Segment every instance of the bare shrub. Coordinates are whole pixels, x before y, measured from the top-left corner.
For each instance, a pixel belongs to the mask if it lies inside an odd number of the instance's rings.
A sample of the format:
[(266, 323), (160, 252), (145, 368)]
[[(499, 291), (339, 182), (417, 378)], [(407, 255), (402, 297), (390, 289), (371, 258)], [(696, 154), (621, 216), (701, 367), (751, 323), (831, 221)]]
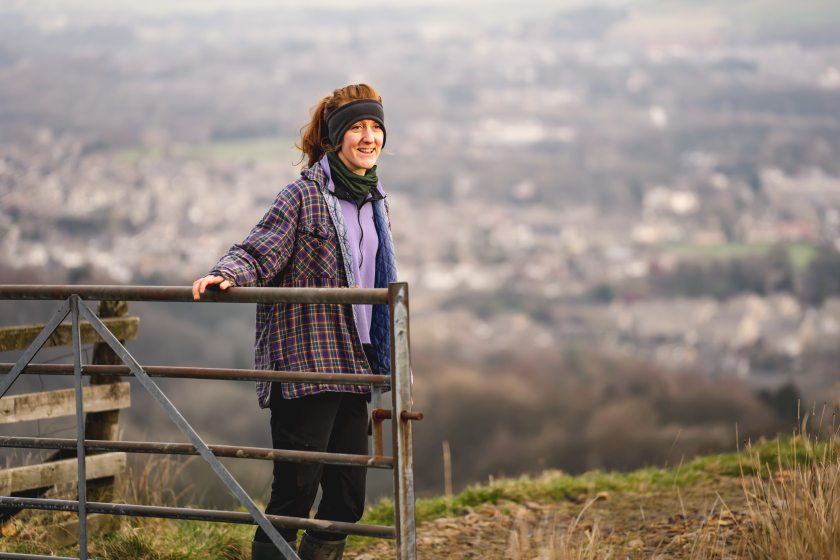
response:
[(431, 373), (416, 380), (416, 406), (427, 414), (423, 423), (417, 425), (415, 437), (417, 487), (420, 492), (438, 493), (443, 489), (441, 441), (449, 440), (455, 488), (493, 476), (512, 476), (554, 468), (577, 474), (592, 469), (630, 470), (648, 466), (675, 465), (696, 455), (736, 450), (731, 433), (737, 423), (744, 437), (771, 436), (783, 428), (772, 410), (740, 383), (716, 381), (685, 373), (661, 371), (650, 365), (581, 350), (571, 362), (563, 352), (536, 354), (480, 366), (434, 361), (425, 355), (424, 371)]

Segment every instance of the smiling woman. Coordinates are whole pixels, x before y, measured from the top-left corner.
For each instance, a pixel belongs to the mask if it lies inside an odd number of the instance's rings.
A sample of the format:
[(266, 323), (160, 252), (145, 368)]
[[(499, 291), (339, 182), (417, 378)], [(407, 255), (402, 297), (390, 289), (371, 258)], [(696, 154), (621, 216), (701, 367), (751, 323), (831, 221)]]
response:
[(342, 162), (352, 172), (359, 175), (363, 175), (374, 166), (384, 143), (384, 130), (379, 122), (372, 120), (363, 120), (354, 123), (344, 135), (340, 150), (338, 154)]
[[(386, 138), (382, 100), (371, 86), (359, 83), (338, 89), (318, 102), (297, 146), (307, 161), (300, 178), (282, 189), (271, 208), (243, 241), (231, 248), (204, 277), (193, 282), (193, 296), (197, 301), (211, 284), (225, 290), (232, 286), (334, 287), (384, 288), (396, 279), (395, 260), (384, 193), (378, 179), (376, 164)], [(387, 305), (289, 304), (261, 305), (257, 307), (255, 362), (258, 369), (331, 373), (388, 373), (390, 369), (390, 337)], [(369, 387), (320, 383), (258, 383), (257, 390), (260, 407), (270, 409), (273, 448), (367, 455)], [(276, 462), (267, 514), (307, 518), (320, 485), (323, 494), (315, 518), (356, 523), (364, 511), (366, 469), (362, 467)], [(301, 559), (341, 559), (345, 535), (307, 530), (301, 541), (299, 552)], [(252, 560), (272, 560), (284, 558), (265, 533), (258, 528), (252, 544)], [(295, 547), (298, 531), (286, 528), (280, 534)]]

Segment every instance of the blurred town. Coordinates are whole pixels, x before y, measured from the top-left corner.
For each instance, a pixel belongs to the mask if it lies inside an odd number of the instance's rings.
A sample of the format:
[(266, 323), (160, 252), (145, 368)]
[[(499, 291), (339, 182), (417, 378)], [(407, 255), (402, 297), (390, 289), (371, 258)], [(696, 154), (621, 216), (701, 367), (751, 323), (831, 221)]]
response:
[(792, 382), (813, 395), (831, 388), (840, 332), (840, 21), (830, 2), (815, 1), (809, 11), (775, 1), (758, 8), (677, 1), (660, 10), (651, 2), (501, 8), (497, 16), (461, 9), (391, 5), (338, 13), (305, 9), (184, 12), (166, 16), (138, 11), (45, 9), (14, 1), (0, 8), (0, 265), (6, 282), (184, 284), (199, 276), (258, 220), (280, 188), (299, 173), (293, 142), (317, 98), (344, 82), (369, 81), (382, 92), (387, 112), (388, 145), (378, 168), (388, 195), (402, 278), (411, 283), (414, 347), (455, 363), (476, 363), (585, 348), (654, 365), (666, 371), (700, 372), (711, 378), (738, 378), (760, 389)]

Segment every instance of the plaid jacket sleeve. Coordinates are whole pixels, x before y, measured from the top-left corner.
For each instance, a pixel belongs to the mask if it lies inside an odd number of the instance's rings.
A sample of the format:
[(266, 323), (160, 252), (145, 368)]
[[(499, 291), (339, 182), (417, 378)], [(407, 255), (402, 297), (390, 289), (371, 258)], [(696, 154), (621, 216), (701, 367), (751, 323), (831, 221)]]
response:
[(279, 193), (272, 205), (263, 217), (242, 242), (232, 246), (210, 270), (210, 274), (221, 276), (232, 281), (238, 286), (263, 286), (269, 283), (287, 264), (292, 254), (300, 206), (300, 193), (293, 183)]

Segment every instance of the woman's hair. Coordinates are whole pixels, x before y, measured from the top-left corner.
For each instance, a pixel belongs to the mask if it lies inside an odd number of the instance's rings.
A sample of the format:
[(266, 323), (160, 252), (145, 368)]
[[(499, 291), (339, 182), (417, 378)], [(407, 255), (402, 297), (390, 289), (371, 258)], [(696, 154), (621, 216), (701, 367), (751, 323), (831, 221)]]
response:
[(381, 103), (381, 98), (372, 86), (365, 84), (355, 84), (336, 89), (333, 93), (320, 100), (313, 110), (310, 122), (301, 129), (301, 143), (294, 146), (302, 151), (301, 161), (306, 158), (308, 168), (320, 160), (323, 154), (337, 146), (331, 146), (328, 133), (327, 120), (333, 111), (352, 101), (363, 99), (373, 99)]

